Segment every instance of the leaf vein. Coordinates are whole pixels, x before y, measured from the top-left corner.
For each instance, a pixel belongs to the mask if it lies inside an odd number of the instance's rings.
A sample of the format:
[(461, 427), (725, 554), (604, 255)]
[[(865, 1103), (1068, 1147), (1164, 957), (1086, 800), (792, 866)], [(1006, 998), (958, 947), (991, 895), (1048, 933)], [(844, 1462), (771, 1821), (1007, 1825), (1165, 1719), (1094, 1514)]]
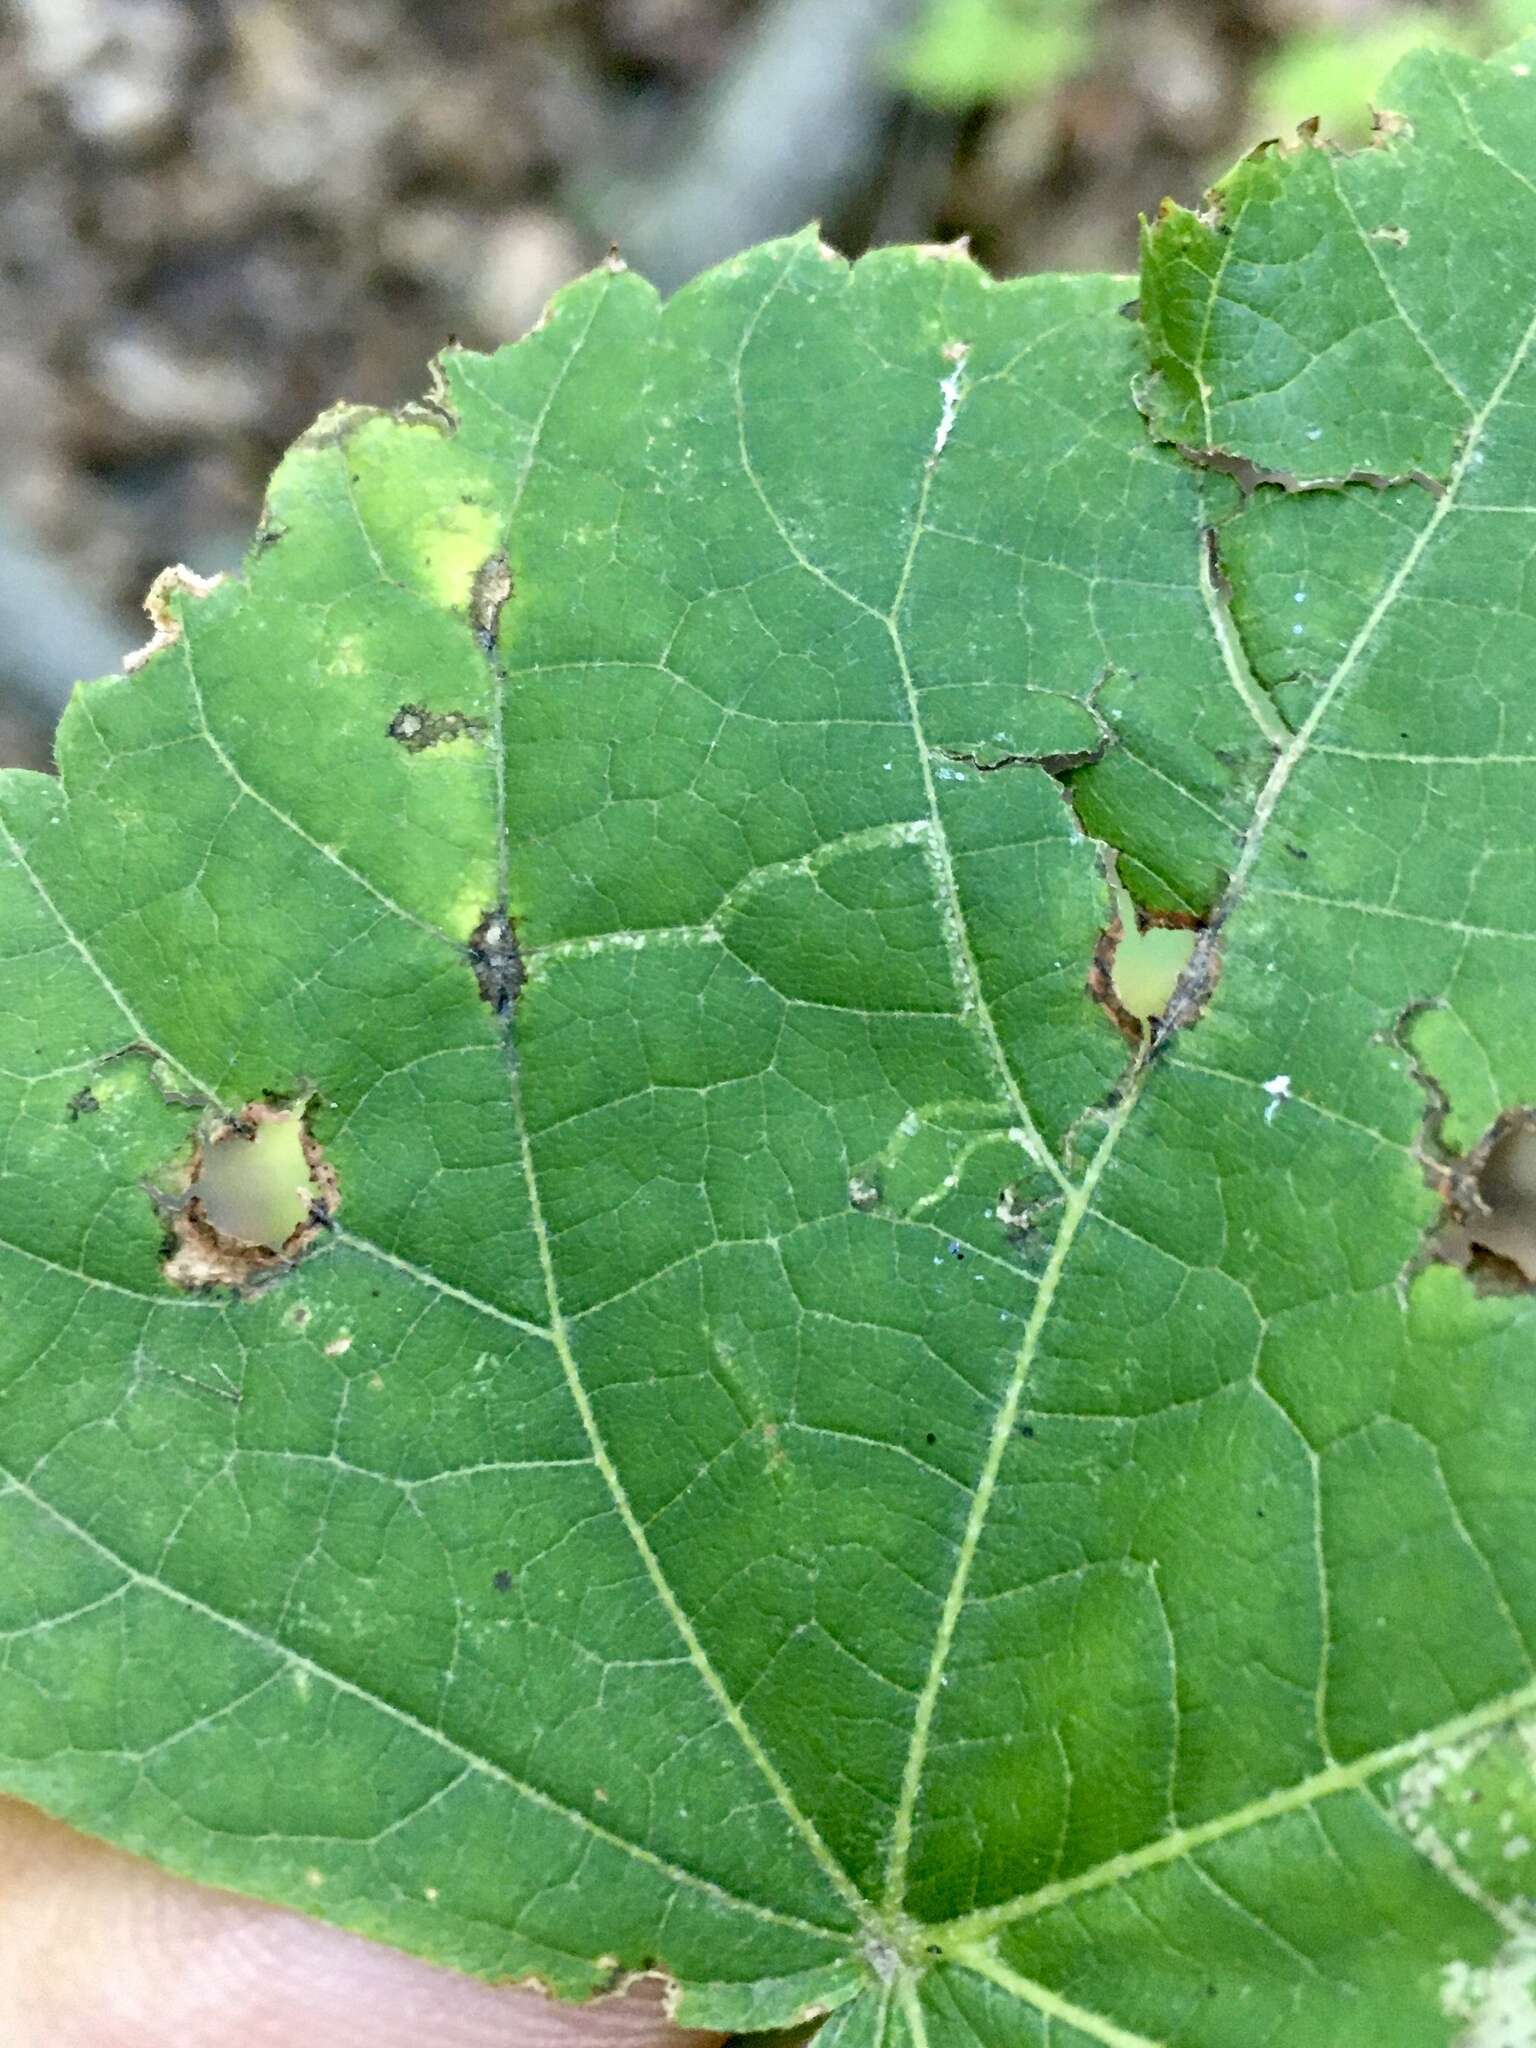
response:
[(303, 1671), (439, 1746), (476, 1775), (487, 1778), (577, 1828), (581, 1833), (642, 1863), (677, 1882), (705, 1891), (727, 1906), (761, 1919), (838, 1942), (847, 1940), (846, 1930), (821, 1924), (741, 1896), (631, 1840), (464, 1746), (449, 1734), (241, 1620), (224, 1613), (161, 1576), (143, 1570), (13, 1474), (0, 1468), (11, 1488), (96, 1555), (123, 1572), (127, 1581), (173, 1602), (286, 1662), (287, 1669)]
[(1536, 1705), (1535, 1677), (1521, 1687), (1438, 1724), (1345, 1763), (1337, 1763), (1212, 1819), (1185, 1827), (1016, 1899), (989, 1906), (931, 1930), (952, 1943), (984, 1942), (1008, 1926), (1180, 1860), (1207, 1845), (1295, 1813), (1303, 1813), (1328, 1798), (1363, 1791), (1370, 1779), (1409, 1763), (1433, 1749), (1455, 1744), (1481, 1731), (1514, 1720)]

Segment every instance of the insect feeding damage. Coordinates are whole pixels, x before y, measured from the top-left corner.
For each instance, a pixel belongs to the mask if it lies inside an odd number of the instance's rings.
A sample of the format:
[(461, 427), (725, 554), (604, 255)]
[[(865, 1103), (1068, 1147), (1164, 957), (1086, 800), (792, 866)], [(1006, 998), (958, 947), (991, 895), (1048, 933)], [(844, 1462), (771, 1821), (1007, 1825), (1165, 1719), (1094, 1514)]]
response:
[[(255, 1101), (230, 1116), (221, 1116), (199, 1130), (180, 1194), (151, 1193), (169, 1228), (162, 1271), (171, 1284), (190, 1291), (226, 1287), (249, 1297), (288, 1271), (331, 1226), (340, 1198), (335, 1172), (298, 1112)], [(267, 1229), (268, 1220), (282, 1218), (276, 1228)]]
[(122, 665), (124, 674), (131, 674), (142, 668), (153, 656), (181, 639), (181, 624), (171, 601), (177, 596), (205, 598), (225, 580), (221, 572), (205, 578), (182, 564), (172, 564), (155, 577), (145, 598), (143, 607), (154, 629), (150, 640), (124, 657)]
[(412, 753), (419, 753), (443, 743), (465, 737), (482, 737), (486, 731), (485, 721), (454, 711), (434, 714), (423, 704), (403, 704), (387, 727), (387, 735)]
[(1086, 989), (1131, 1045), (1140, 1047), (1150, 1037), (1154, 1048), (1161, 1046), (1172, 1032), (1198, 1020), (1204, 1010), (1220, 969), (1214, 930), (1188, 914), (1141, 911), (1112, 872), (1111, 878), (1112, 915), (1096, 944)]
[(517, 942), (514, 922), (503, 907), (499, 906), (486, 911), (471, 936), (467, 951), (481, 997), (497, 1015), (505, 1015), (513, 1005), (526, 979), (526, 971)]
[(1458, 1157), (1424, 1157), (1426, 1176), (1445, 1204), (1426, 1241), (1429, 1260), (1461, 1267), (1480, 1293), (1522, 1293), (1536, 1290), (1536, 1109), (1521, 1107), (1503, 1113), (1469, 1152)]
[(471, 594), (470, 613), (472, 626), (483, 651), (489, 656), (495, 649), (501, 610), (513, 591), (514, 581), (506, 556), (499, 552), (490, 557), (477, 572)]

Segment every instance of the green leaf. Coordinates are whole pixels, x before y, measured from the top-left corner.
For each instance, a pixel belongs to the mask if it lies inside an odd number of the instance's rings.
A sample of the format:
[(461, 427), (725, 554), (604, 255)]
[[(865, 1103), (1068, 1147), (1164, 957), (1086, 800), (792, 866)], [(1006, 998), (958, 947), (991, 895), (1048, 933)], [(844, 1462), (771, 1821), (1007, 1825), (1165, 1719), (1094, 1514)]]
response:
[[(450, 351), (434, 401), (402, 416), (332, 414), (286, 458), (243, 580), (161, 586), (159, 647), (139, 670), (80, 691), (59, 736), (61, 776), (0, 783), (5, 1328), (0, 1336), (0, 1783), (172, 1868), (309, 1910), (448, 1964), (581, 1997), (649, 1966), (698, 2024), (769, 2030), (823, 2011), (827, 2048), (1467, 2044), (1531, 2015), (1529, 1873), (1536, 1439), (1530, 1296), (1430, 1256), (1446, 1202), (1473, 1231), (1484, 1133), (1536, 1098), (1536, 844), (1530, 832), (1536, 669), (1536, 191), (1469, 148), (1457, 97), (1536, 135), (1536, 85), (1517, 69), (1431, 60), (1413, 138), (1378, 154), (1415, 237), (1484, 290), (1414, 318), (1466, 385), (1464, 411), (1437, 413), (1428, 371), (1333, 417), (1329, 464), (1375, 464), (1387, 433), (1443, 484), (1253, 492), (1150, 438), (1134, 402), (1178, 225), (1152, 235), (1141, 328), (1109, 278), (990, 283), (966, 261), (898, 249), (846, 267), (807, 236), (746, 254), (669, 303), (614, 267), (564, 293), (534, 336), (492, 358)], [(197, 1194), (208, 1157), (285, 1111), (303, 1119), (306, 1216), (277, 1250), (220, 1236)], [(1161, 1024), (1115, 1001), (1116, 877), (1143, 915), (1204, 920)], [(1204, 370), (1221, 420), (1268, 419), (1243, 452), (1291, 461), (1311, 415), (1258, 344)], [(1312, 158), (1285, 159), (1243, 232), (1254, 274), (1312, 233)], [(1320, 334), (1359, 276), (1342, 241), (1293, 287), (1295, 332)], [(1212, 287), (1212, 328), (1236, 313), (1232, 264)]]
[(1446, 50), (1423, 51), (1402, 61), (1381, 88), (1375, 145), (1351, 155), (1310, 143), (1261, 145), (1219, 185), (1205, 214), (1167, 205), (1145, 241), (1142, 305), (1154, 369), (1143, 396), (1157, 437), (1303, 483), (1360, 477), (1448, 479), (1468, 430), (1493, 398), (1519, 339), (1536, 281), (1536, 245), (1529, 226), (1536, 171), (1536, 131), (1529, 115), (1536, 37), (1502, 59), (1484, 64)]

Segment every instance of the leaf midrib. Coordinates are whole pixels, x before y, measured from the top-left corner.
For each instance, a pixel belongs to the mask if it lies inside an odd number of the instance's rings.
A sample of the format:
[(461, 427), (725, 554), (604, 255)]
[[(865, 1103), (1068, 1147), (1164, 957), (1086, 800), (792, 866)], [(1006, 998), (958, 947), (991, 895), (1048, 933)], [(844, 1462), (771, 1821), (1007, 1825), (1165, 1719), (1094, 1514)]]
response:
[[(514, 1001), (501, 1018), (508, 1093), (519, 1146), (520, 1163), (547, 1306), (550, 1334), (568, 1391), (601, 1478), (657, 1598), (697, 1674), (741, 1746), (826, 1881), (859, 1922), (868, 1920), (868, 1903), (795, 1798), (792, 1790), (723, 1680), (667, 1576), (628, 1495), (583, 1380), (571, 1340), (569, 1320), (562, 1301), (552, 1242), (545, 1218), (521, 1076)], [(495, 640), (484, 649), (492, 672), (493, 726), (491, 740), (495, 761), (495, 825), (502, 903), (509, 901), (511, 852), (506, 763), (506, 705), (508, 678)], [(554, 384), (538, 420), (506, 523), (508, 543), (527, 479), (558, 392), (591, 333), (595, 310)]]
[[(336, 1231), (337, 1240), (374, 1256), (478, 1310), (554, 1346), (600, 1475), (659, 1598), (699, 1675), (824, 1876), (858, 1919), (868, 1920), (868, 1904), (826, 1846), (721, 1680), (652, 1550), (602, 1436), (572, 1351), (537, 1183), (509, 1011), (504, 1032), (510, 1097), (551, 1319), (549, 1328), (525, 1321), (350, 1232)], [(149, 1033), (92, 951), (77, 934), (1, 819), (6, 844), (66, 939), (119, 1010), (134, 1038), (216, 1108), (224, 1107), (220, 1095)], [(442, 1745), (536, 1801), (670, 1871), (669, 1864), (515, 1778), (416, 1717), (273, 1641), (272, 1646), (327, 1680), (430, 1734)], [(314, 852), (342, 870), (384, 906), (437, 940), (447, 936), (392, 901), (248, 783), (210, 730), (186, 638), (178, 644), (196, 701), (202, 735), (222, 769), (243, 793), (258, 802)], [(12, 1486), (121, 1566), (175, 1598), (257, 1641), (269, 1640), (164, 1581), (154, 1579), (101, 1545), (13, 1474), (0, 1468)], [(554, 402), (594, 325), (606, 292), (596, 296), (589, 318), (550, 389), (534, 428), (507, 515), (508, 528), (514, 519)], [(497, 848), (505, 895), (509, 850), (503, 729), (505, 678), (497, 656), (491, 652), (494, 684)], [(846, 1940), (846, 1934), (763, 1907), (759, 1911), (778, 1921)]]
[[(1193, 1829), (1173, 1831), (1137, 1851), (1112, 1858), (1075, 1877), (943, 1926), (951, 1940), (983, 1939), (1011, 1921), (1172, 1860), (1198, 1846), (1308, 1804), (1334, 1790), (1349, 1789), (1402, 1756), (1403, 1761), (1536, 1705), (1535, 1682), (1437, 1729), (1406, 1740), (1352, 1766), (1331, 1766), (1284, 1793), (1274, 1794)], [(1377, 632), (1452, 511), (1488, 425), (1536, 344), (1536, 320), (1533, 316), (1487, 398), (1470, 423), (1450, 477), (1300, 727), (1276, 759), (1261, 790), (1233, 874), (1210, 923), (1219, 931), (1240, 905), (1274, 817), (1293, 773), (1306, 756), (1313, 738), (1373, 642)], [(1101, 1172), (1113, 1144), (1108, 1133), (1088, 1170)], [(1123, 1117), (1112, 1136), (1116, 1139), (1128, 1119)]]

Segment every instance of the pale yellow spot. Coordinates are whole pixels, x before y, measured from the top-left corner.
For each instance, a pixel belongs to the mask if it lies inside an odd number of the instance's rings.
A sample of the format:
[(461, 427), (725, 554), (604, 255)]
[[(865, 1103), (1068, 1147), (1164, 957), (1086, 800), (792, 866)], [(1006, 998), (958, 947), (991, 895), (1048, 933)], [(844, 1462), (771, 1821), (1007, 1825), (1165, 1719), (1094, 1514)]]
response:
[(494, 860), (488, 857), (484, 862), (470, 865), (467, 877), (444, 917), (444, 927), (453, 937), (467, 943), (496, 900), (498, 883)]
[(420, 585), (448, 609), (461, 610), (469, 604), (478, 572), (500, 544), (500, 522), (496, 510), (488, 505), (458, 503), (440, 509), (435, 519), (423, 519), (412, 533), (412, 551), (421, 564)]
[(361, 636), (355, 635), (344, 635), (336, 641), (328, 671), (333, 674), (355, 674), (363, 672), (368, 665)]

